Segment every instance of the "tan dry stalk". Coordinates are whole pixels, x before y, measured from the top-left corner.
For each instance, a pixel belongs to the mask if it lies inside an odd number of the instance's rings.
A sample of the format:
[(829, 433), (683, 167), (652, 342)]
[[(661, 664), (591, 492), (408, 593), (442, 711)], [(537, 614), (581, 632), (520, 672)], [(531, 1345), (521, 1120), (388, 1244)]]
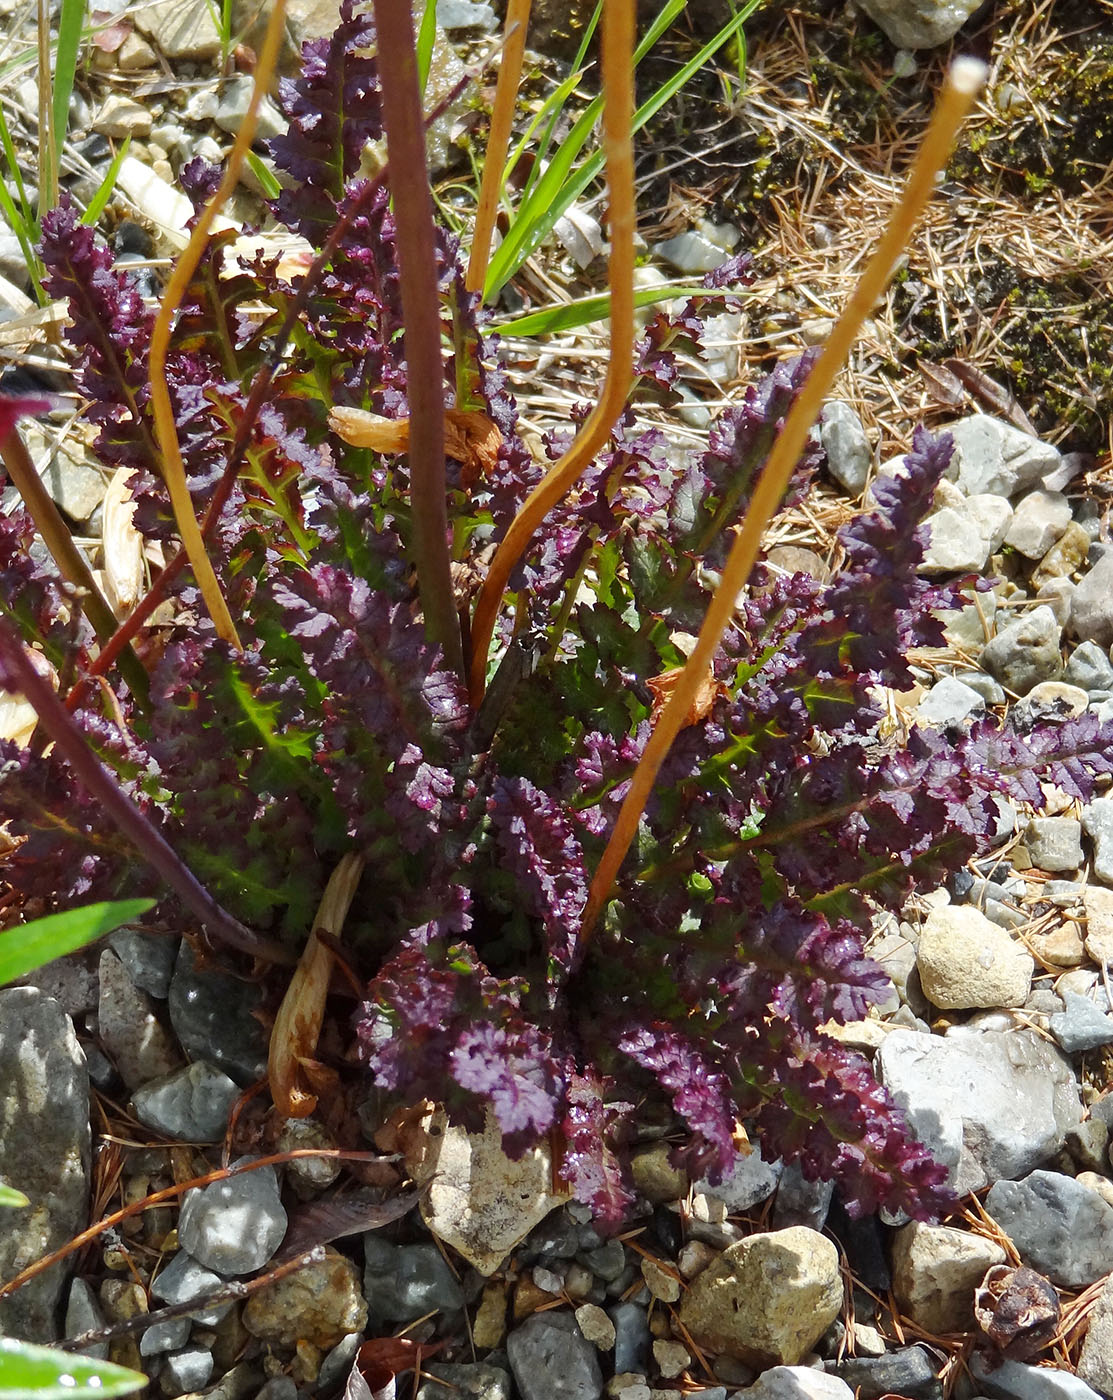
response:
[(40, 536), (65, 579), (85, 594), (83, 605), (99, 641), (106, 642), (115, 632), (119, 623), (96, 583), (89, 565), (74, 543), (70, 531), (41, 481), (19, 432), (14, 427), (0, 443), (0, 456)]
[(271, 83), (285, 29), (286, 0), (275, 0), (256, 68), (251, 98), (231, 151), (221, 183), (197, 221), (188, 244), (178, 260), (165, 291), (152, 333), (149, 353), (150, 399), (164, 476), (181, 538), (203, 598), (220, 637), (242, 651), (239, 638), (205, 548), (187, 487), (184, 466), (166, 376), (166, 361), (173, 319), (204, 252), (215, 217), (237, 185), (244, 160), (254, 138), (259, 106)]
[(619, 869), (633, 839), (656, 777), (706, 678), (723, 635), (734, 615), (737, 599), (760, 552), (764, 533), (782, 498), (810, 430), (860, 328), (881, 295), (924, 207), (933, 193), (937, 172), (944, 166), (959, 127), (986, 77), (986, 66), (974, 58), (959, 58), (952, 64), (900, 200), (876, 250), (786, 420), (757, 483), (752, 500), (738, 531), (694, 648), (650, 736), (589, 889), (580, 936), (581, 952), (608, 897)]
[(504, 41), (484, 163), (484, 167), (465, 283), (467, 291), (482, 293), (487, 271), (500, 191), (511, 134), (516, 101), (519, 87), (531, 5), (531, 0), (509, 0), (504, 31)]
[(498, 547), (482, 587), (472, 623), (469, 689), (472, 706), (477, 708), (485, 691), (488, 651), (499, 607), (511, 574), (545, 515), (563, 498), (604, 445), (626, 404), (633, 378), (634, 316), (633, 288), (635, 213), (632, 148), (634, 0), (606, 0), (603, 21), (603, 87), (605, 95), (603, 142), (606, 162), (611, 250), (608, 271), (611, 305), (610, 359), (601, 397), (570, 447), (528, 497)]
[(271, 1095), (278, 1112), (286, 1118), (306, 1117), (316, 1108), (317, 1097), (303, 1086), (305, 1064), (312, 1064), (324, 1016), (324, 1010), (335, 959), (333, 952), (317, 937), (317, 928), (337, 938), (341, 931), (364, 868), (364, 857), (350, 852), (340, 859), (326, 887), (308, 940), (279, 1009), (271, 1032), (268, 1060), (268, 1078)]

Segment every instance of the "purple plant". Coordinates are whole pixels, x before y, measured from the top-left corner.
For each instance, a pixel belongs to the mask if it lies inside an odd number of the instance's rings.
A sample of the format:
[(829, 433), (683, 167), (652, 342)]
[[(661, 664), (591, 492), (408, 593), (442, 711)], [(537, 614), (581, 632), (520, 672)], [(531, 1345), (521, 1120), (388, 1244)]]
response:
[[(827, 585), (798, 574), (748, 594), (717, 656), (708, 708), (674, 743), (595, 938), (581, 936), (586, 890), (647, 737), (661, 679), (684, 662), (680, 635), (697, 626), (731, 532), (807, 370), (807, 360), (781, 364), (720, 419), (705, 453), (683, 462), (628, 412), (570, 500), (552, 512), (514, 574), (502, 659), (481, 708), (472, 713), (457, 668), (429, 638), (409, 558), (420, 508), (408, 456), (352, 447), (329, 430), (331, 409), (363, 409), (396, 420), (411, 402), (395, 221), (385, 192), (362, 181), (359, 156), (382, 119), (368, 20), (347, 3), (336, 37), (307, 46), (304, 77), (280, 93), (292, 125), (273, 153), (292, 181), (272, 210), (320, 251), (338, 220), (342, 230), (287, 342), (279, 326), (294, 294), (272, 259), (224, 277), (218, 246), (202, 261), (175, 331), (167, 366), (190, 485), (199, 507), (211, 502), (259, 373), (273, 373), (264, 408), (251, 421), (236, 487), (218, 513), (213, 543), (244, 651), (217, 642), (185, 575), (166, 589), (177, 608), (142, 712), (124, 687), (75, 691), (71, 728), (83, 735), (152, 834), (197, 873), (226, 918), (293, 947), (305, 936), (332, 866), (353, 848), (366, 856), (365, 893), (349, 916), (344, 939), (369, 980), (353, 1026), (360, 1060), (383, 1092), (401, 1099), (430, 1095), (471, 1125), (490, 1107), (513, 1154), (548, 1136), (571, 1189), (615, 1223), (631, 1203), (623, 1159), (645, 1098), (664, 1101), (685, 1131), (676, 1156), (714, 1179), (733, 1166), (739, 1122), (810, 1177), (835, 1176), (852, 1212), (883, 1206), (928, 1219), (948, 1209), (945, 1173), (915, 1140), (865, 1062), (828, 1033), (886, 996), (888, 980), (863, 952), (873, 918), (989, 846), (998, 792), (1038, 804), (1043, 780), (1085, 797), (1111, 766), (1113, 731), (1088, 718), (1019, 735), (988, 720), (959, 737), (916, 730), (905, 744), (883, 737), (874, 687), (907, 685), (909, 648), (940, 641), (937, 613), (958, 595), (920, 580), (923, 520), (950, 455), (950, 442), (918, 430), (901, 479), (878, 485), (875, 509), (843, 530), (844, 566)], [(79, 376), (105, 461), (138, 467), (143, 528), (167, 538), (172, 529), (143, 387), (150, 319), (100, 243), (64, 208), (43, 220), (50, 291), (73, 305)], [(499, 432), (493, 464), (446, 460), (444, 496), (458, 566), (459, 605), (539, 473), (518, 435), (515, 406), (445, 233), (435, 243), (437, 308), (452, 347), (429, 401), (483, 415)], [(97, 795), (56, 757), (0, 743), (0, 816), (21, 841), (3, 874), (27, 898), (122, 894), (144, 886), (127, 841), (103, 833)], [(92, 663), (89, 635), (66, 632), (66, 593), (28, 554), (29, 527), (19, 516), (0, 524), (3, 612), (79, 681)], [(659, 318), (642, 348), (643, 391), (668, 391), (671, 346), (702, 331), (696, 301), (673, 324)], [(794, 489), (805, 491), (819, 454), (801, 461)]]

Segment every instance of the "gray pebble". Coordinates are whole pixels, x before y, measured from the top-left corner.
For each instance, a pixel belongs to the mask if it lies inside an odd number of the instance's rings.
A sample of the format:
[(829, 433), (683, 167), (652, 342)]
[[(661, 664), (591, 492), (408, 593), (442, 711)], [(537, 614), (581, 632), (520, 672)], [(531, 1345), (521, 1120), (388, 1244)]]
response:
[(958, 727), (974, 715), (984, 712), (987, 704), (982, 696), (962, 682), (952, 677), (944, 677), (931, 688), (916, 707), (915, 720), (918, 724), (944, 728)]
[[(188, 1302), (210, 1295), (225, 1282), (219, 1275), (205, 1268), (181, 1249), (158, 1274), (150, 1286), (150, 1295), (169, 1305)], [(202, 1327), (214, 1327), (227, 1313), (234, 1304), (230, 1301), (207, 1310), (190, 1313), (191, 1317)]]
[(986, 1210), (1012, 1240), (1024, 1262), (1060, 1286), (1074, 1289), (1086, 1287), (1113, 1270), (1113, 1209), (1095, 1193), (1071, 1177), (1039, 1169), (1020, 1181), (997, 1181), (986, 1196)]
[(1042, 605), (1003, 628), (984, 648), (979, 663), (1009, 691), (1017, 695), (1025, 695), (1041, 681), (1058, 679), (1064, 667), (1059, 651), (1061, 627), (1050, 607)]
[(872, 462), (871, 447), (859, 416), (850, 405), (836, 400), (825, 404), (820, 421), (820, 439), (827, 456), (827, 467), (833, 477), (853, 496), (857, 497), (864, 491)]
[(651, 1339), (645, 1309), (632, 1301), (617, 1303), (608, 1309), (608, 1314), (615, 1327), (616, 1334), (614, 1365), (616, 1373), (631, 1372), (645, 1373), (649, 1364)]
[[(253, 1272), (269, 1260), (280, 1244), (287, 1227), (287, 1216), (279, 1198), (277, 1179), (273, 1166), (265, 1166), (187, 1192), (179, 1216), (178, 1233), (181, 1246), (204, 1266), (226, 1275), (237, 1275)], [(234, 1165), (252, 1160), (242, 1157)]]
[(378, 1320), (397, 1322), (411, 1321), (433, 1311), (454, 1311), (464, 1306), (464, 1294), (450, 1267), (434, 1243), (425, 1243), (397, 1246), (369, 1232), (364, 1237), (365, 1270), (364, 1291), (371, 1316)]
[(147, 1126), (171, 1138), (192, 1142), (215, 1142), (223, 1138), (231, 1109), (241, 1092), (238, 1086), (221, 1071), (200, 1060), (191, 1065), (143, 1085), (133, 1093), (132, 1102), (137, 1118)]
[(1091, 641), (1084, 641), (1076, 647), (1068, 660), (1064, 673), (1065, 680), (1089, 692), (1113, 690), (1113, 665), (1106, 650)]
[(1065, 1010), (1050, 1017), (1049, 1030), (1064, 1051), (1070, 1054), (1081, 1053), (1113, 1042), (1113, 1019), (1107, 1015), (1092, 1001), (1086, 997), (1068, 992), (1064, 994)]
[(214, 969), (196, 970), (193, 951), (188, 942), (183, 941), (176, 963), (169, 994), (169, 1013), (175, 1031), (188, 1056), (211, 1062), (244, 1087), (256, 1082), (265, 1072), (267, 1053), (266, 1034), (262, 1025), (252, 1013), (261, 1006), (262, 991), (259, 986)]
[(205, 1385), (211, 1376), (214, 1364), (212, 1353), (203, 1349), (191, 1348), (167, 1356), (160, 1377), (160, 1386), (166, 1396), (179, 1396), (198, 1390)]
[[(1081, 641), (1091, 641), (1106, 649), (1113, 641), (1113, 553), (1105, 553), (1092, 567), (1075, 589), (1071, 602), (1070, 628)], [(1096, 545), (1091, 548), (1091, 559), (1097, 551)]]
[(165, 999), (168, 995), (173, 970), (179, 947), (179, 939), (125, 926), (109, 935), (109, 945), (119, 958), (135, 986), (157, 999)]
[(514, 1379), (523, 1400), (598, 1400), (603, 1391), (603, 1379), (596, 1348), (584, 1338), (570, 1313), (551, 1312), (532, 1315), (510, 1333), (507, 1340), (507, 1354)]
[(147, 1357), (182, 1348), (188, 1340), (192, 1325), (190, 1318), (182, 1317), (155, 1323), (150, 1326), (142, 1333), (139, 1343), (140, 1356)]
[(418, 1391), (415, 1400), (511, 1400), (511, 1378), (506, 1370), (487, 1364), (454, 1364), (431, 1362), (423, 1365), (423, 1370), (436, 1379), (427, 1380)]
[(1078, 819), (1064, 816), (1050, 817), (1035, 817), (1029, 823), (1024, 835), (1024, 841), (1034, 866), (1049, 872), (1077, 870), (1084, 860), (1081, 841), (1082, 825)]

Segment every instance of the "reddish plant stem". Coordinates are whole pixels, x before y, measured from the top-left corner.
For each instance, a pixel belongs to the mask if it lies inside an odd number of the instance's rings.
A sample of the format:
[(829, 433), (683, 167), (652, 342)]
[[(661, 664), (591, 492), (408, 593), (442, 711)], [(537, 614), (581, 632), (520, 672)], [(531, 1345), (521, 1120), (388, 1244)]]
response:
[(383, 118), (392, 177), (391, 192), (397, 232), (396, 245), (404, 326), (407, 394), (410, 413), (409, 455), (412, 552), (427, 637), (442, 648), (449, 665), (464, 677), (463, 648), (452, 583), (449, 556), (444, 434), (444, 382), (433, 210), (427, 170), (425, 134), (410, 5), (396, 0), (374, 0)]

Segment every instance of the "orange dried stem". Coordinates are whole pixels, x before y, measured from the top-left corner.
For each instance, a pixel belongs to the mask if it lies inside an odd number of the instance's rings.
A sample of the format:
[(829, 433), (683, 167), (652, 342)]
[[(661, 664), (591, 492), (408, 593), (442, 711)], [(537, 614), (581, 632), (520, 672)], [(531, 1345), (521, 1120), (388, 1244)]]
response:
[(633, 294), (635, 211), (632, 151), (634, 0), (606, 0), (603, 23), (604, 144), (610, 212), (611, 247), (608, 272), (611, 306), (610, 357), (602, 395), (571, 446), (528, 497), (498, 547), (480, 593), (472, 625), (470, 695), (473, 706), (479, 705), (485, 690), (488, 651), (500, 603), (511, 574), (545, 515), (562, 499), (603, 446), (625, 406), (633, 380), (634, 298)]
[(609, 895), (622, 862), (630, 846), (660, 768), (705, 679), (725, 631), (734, 616), (737, 597), (746, 582), (759, 553), (765, 531), (782, 498), (810, 430), (862, 324), (885, 289), (891, 273), (933, 191), (937, 172), (944, 166), (957, 131), (985, 78), (985, 64), (963, 57), (952, 64), (900, 200), (877, 249), (863, 273), (822, 354), (790, 412), (768, 458), (708, 609), (696, 644), (650, 736), (589, 889), (580, 938), (582, 950)]
[(502, 53), (471, 248), (465, 283), (467, 290), (481, 293), (485, 282), (504, 169), (509, 146), (516, 100), (519, 87), (531, 4), (531, 0), (510, 0), (507, 10)]
[(165, 291), (151, 337), (149, 360), (152, 411), (164, 475), (180, 536), (204, 600), (219, 636), (242, 651), (240, 641), (205, 548), (186, 484), (186, 476), (166, 376), (166, 361), (172, 322), (204, 252), (215, 217), (237, 185), (240, 172), (255, 133), (259, 105), (270, 86), (284, 32), (286, 0), (275, 0), (256, 69), (251, 99), (230, 154), (221, 184), (196, 222), (189, 243), (178, 260)]

